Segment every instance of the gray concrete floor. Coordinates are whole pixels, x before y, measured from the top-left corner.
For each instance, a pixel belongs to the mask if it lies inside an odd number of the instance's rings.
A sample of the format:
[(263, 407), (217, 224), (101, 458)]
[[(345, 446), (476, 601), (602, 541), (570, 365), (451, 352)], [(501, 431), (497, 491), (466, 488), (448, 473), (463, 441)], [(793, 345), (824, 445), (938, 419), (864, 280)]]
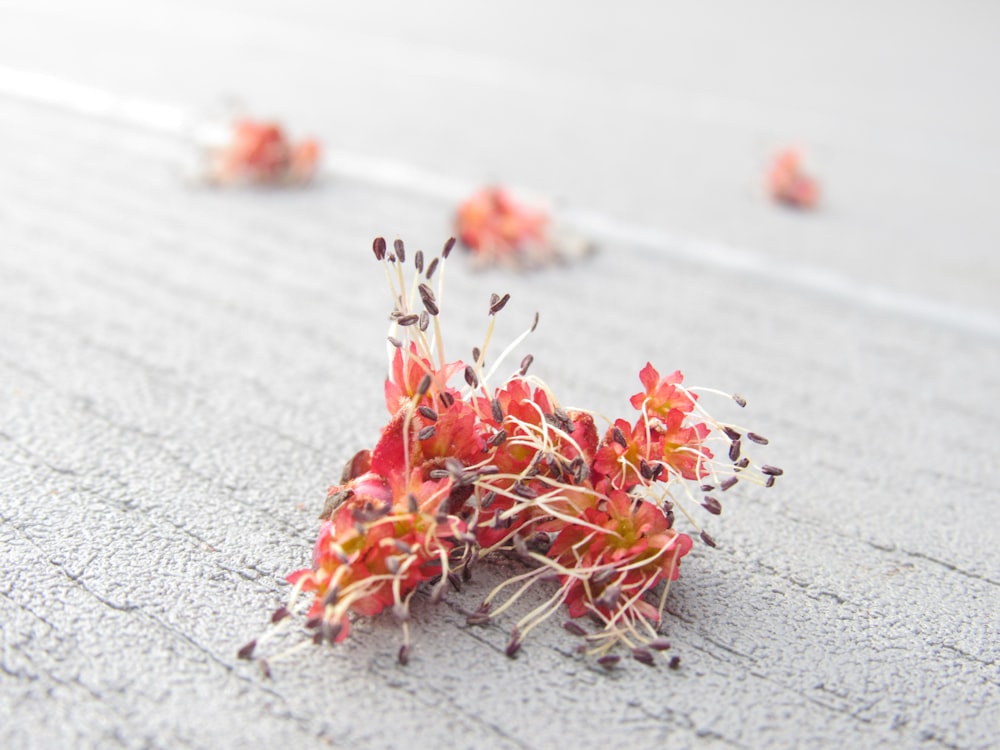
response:
[[(1000, 721), (1000, 559), (991, 434), (1000, 412), (999, 220), (990, 198), (1000, 167), (1000, 102), (986, 84), (999, 72), (992, 5), (839, 4), (823, 13), (798, 6), (628, 4), (612, 14), (599, 4), (508, 3), (486, 12), (461, 3), (370, 4), (363, 10), (321, 10), (310, 4), (62, 2), (0, 3), (0, 615), (0, 746), (13, 747), (343, 746), (348, 747), (703, 747), (991, 747)], [(555, 197), (566, 222), (600, 235), (601, 252), (587, 262), (530, 276), (450, 268), (446, 334), (457, 351), (478, 343), (490, 291), (512, 292), (501, 335), (515, 336), (538, 309), (543, 325), (523, 349), (566, 402), (612, 413), (624, 408), (644, 362), (684, 369), (690, 381), (745, 393), (752, 403), (743, 418), (772, 439), (768, 457), (788, 471), (773, 493), (741, 492), (711, 525), (719, 550), (697, 549), (671, 593), (669, 635), (684, 664), (679, 672), (632, 664), (610, 675), (577, 657), (557, 621), (534, 632), (516, 661), (503, 656), (504, 628), (465, 629), (463, 615), (498, 579), (485, 569), (461, 595), (418, 611), (412, 664), (397, 666), (398, 628), (390, 621), (363, 622), (342, 649), (304, 651), (275, 664), (272, 682), (234, 655), (288, 593), (284, 574), (307, 563), (326, 486), (379, 428), (386, 292), (368, 247), (378, 233), (433, 251), (447, 235), (452, 194), (489, 178)], [(185, 185), (178, 171), (192, 148), (173, 128), (108, 107), (95, 115), (69, 96), (48, 104), (13, 84), (31, 72), (109, 92), (118, 103), (140, 98), (199, 116), (229, 95), (321, 138), (331, 151), (330, 169), (313, 191), (208, 192)], [(823, 208), (808, 215), (779, 210), (763, 196), (759, 178), (774, 147), (800, 143), (824, 184)]]

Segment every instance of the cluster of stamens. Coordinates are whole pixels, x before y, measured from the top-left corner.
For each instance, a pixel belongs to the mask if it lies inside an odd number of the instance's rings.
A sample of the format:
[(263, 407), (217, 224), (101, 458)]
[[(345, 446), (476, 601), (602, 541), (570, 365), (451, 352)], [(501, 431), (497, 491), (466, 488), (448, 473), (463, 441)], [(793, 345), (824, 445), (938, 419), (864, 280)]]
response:
[[(404, 664), (410, 655), (410, 604), (420, 591), (437, 600), (469, 578), (476, 564), (500, 552), (521, 559), (527, 568), (499, 584), (467, 618), (469, 625), (487, 625), (509, 611), (534, 584), (555, 580), (550, 596), (514, 623), (506, 651), (513, 657), (530, 631), (565, 607), (570, 618), (563, 627), (581, 639), (580, 649), (608, 668), (619, 661), (622, 647), (641, 663), (655, 664), (655, 653), (670, 647), (660, 632), (670, 581), (677, 579), (681, 559), (692, 548), (692, 538), (674, 528), (676, 513), (684, 516), (707, 546), (716, 542), (698, 525), (688, 508), (699, 503), (710, 515), (722, 512), (719, 496), (741, 481), (771, 487), (782, 470), (753, 462), (743, 451), (751, 444), (766, 445), (766, 438), (709, 417), (678, 371), (663, 378), (649, 363), (639, 372), (643, 390), (630, 397), (635, 416), (611, 420), (601, 434), (592, 412), (563, 407), (546, 383), (529, 373), (531, 354), (495, 386), (503, 359), (535, 329), (539, 317), (488, 367), (487, 356), (497, 316), (507, 304), (510, 295), (491, 296), (486, 337), (467, 360), (446, 360), (440, 322), (444, 267), (455, 240), (426, 265), (420, 251), (412, 258), (416, 272), (408, 284), (405, 277), (406, 250), (398, 239), (391, 252), (380, 237), (374, 243), (375, 258), (383, 265), (394, 301), (387, 340), (391, 366), (384, 393), (390, 418), (373, 449), (361, 451), (349, 461), (339, 484), (330, 488), (311, 567), (292, 573), (293, 601), (273, 614), (274, 623), (287, 619), (299, 593), (313, 594), (305, 623), (315, 642), (341, 642), (349, 633), (351, 617), (390, 611), (402, 623), (403, 643), (398, 656)], [(240, 652), (250, 658), (255, 641)]]

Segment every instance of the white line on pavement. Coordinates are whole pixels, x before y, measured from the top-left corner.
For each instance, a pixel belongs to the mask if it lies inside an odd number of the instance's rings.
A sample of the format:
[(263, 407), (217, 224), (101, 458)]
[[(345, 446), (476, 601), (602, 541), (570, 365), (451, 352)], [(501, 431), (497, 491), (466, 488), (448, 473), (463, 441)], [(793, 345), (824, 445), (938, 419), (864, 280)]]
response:
[[(948, 328), (1000, 340), (1000, 320), (997, 316), (864, 282), (822, 267), (779, 263), (751, 249), (674, 234), (662, 230), (635, 225), (593, 212), (565, 211), (560, 215), (564, 222), (598, 242), (626, 243), (691, 264), (769, 280), (804, 291), (809, 291)], [(120, 96), (100, 89), (76, 84), (59, 78), (0, 66), (0, 95), (22, 101), (34, 103), (199, 143), (217, 142), (220, 136), (219, 123), (209, 123), (178, 106), (148, 100)], [(324, 151), (324, 169), (338, 177), (456, 203), (478, 187), (470, 182), (424, 170), (412, 165), (340, 151)]]

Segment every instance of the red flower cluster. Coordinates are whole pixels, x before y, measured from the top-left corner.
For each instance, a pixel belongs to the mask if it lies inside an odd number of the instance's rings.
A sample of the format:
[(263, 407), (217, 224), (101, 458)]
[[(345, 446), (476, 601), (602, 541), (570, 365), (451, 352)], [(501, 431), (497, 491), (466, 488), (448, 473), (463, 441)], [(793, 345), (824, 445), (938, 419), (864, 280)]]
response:
[[(437, 600), (450, 583), (458, 586), (478, 561), (497, 551), (510, 551), (532, 567), (498, 586), (469, 617), (469, 624), (486, 624), (514, 605), (525, 589), (546, 578), (558, 581), (554, 595), (515, 624), (507, 652), (513, 656), (529, 631), (566, 604), (571, 618), (589, 617), (597, 628), (588, 631), (571, 619), (565, 627), (585, 640), (582, 648), (610, 667), (619, 657), (609, 651), (621, 643), (641, 662), (653, 663), (652, 650), (669, 647), (658, 634), (669, 582), (677, 578), (680, 562), (692, 547), (691, 537), (674, 529), (674, 511), (694, 494), (729, 488), (740, 478), (770, 485), (781, 470), (752, 464), (741, 453), (743, 433), (708, 417), (678, 371), (664, 377), (649, 363), (639, 372), (643, 390), (632, 396), (633, 418), (616, 420), (600, 433), (592, 413), (563, 408), (544, 382), (526, 373), (533, 359), (526, 356), (512, 375), (491, 386), (500, 362), (487, 369), (486, 354), (496, 317), (510, 297), (493, 295), (488, 308), (489, 326), (482, 348), (475, 348), (469, 362), (444, 360), (437, 293), (431, 288), (433, 273), (451, 250), (454, 240), (425, 268), (422, 252), (415, 255), (416, 277), (409, 285), (404, 280), (405, 245), (397, 240), (392, 252), (380, 237), (373, 246), (377, 260), (386, 265), (396, 305), (390, 316), (392, 355), (384, 396), (390, 417), (373, 449), (361, 451), (348, 464), (340, 484), (330, 488), (312, 566), (288, 576), (295, 591), (313, 594), (306, 624), (316, 642), (339, 642), (348, 635), (351, 615), (373, 615), (389, 608), (404, 626), (403, 662), (409, 655), (408, 616), (412, 596), (425, 589)], [(716, 461), (710, 444), (728, 444), (726, 460)], [(722, 510), (718, 500), (706, 495), (703, 504), (713, 514)], [(657, 603), (648, 599), (664, 583)], [(747, 432), (748, 439), (763, 444), (765, 439)], [(274, 617), (282, 620), (289, 612), (283, 607)]]
[(773, 199), (789, 206), (797, 208), (810, 209), (815, 207), (819, 199), (819, 186), (815, 179), (804, 171), (801, 164), (802, 160), (800, 153), (794, 149), (785, 149), (775, 154), (767, 179), (767, 187)]
[(278, 124), (271, 122), (258, 122), (250, 120), (238, 120), (232, 125), (231, 140), (222, 147), (210, 152), (206, 178), (209, 183), (223, 185), (303, 185), (312, 180), (318, 165), (320, 150), (317, 140), (308, 139), (293, 144)]
[(589, 243), (562, 230), (553, 228), (551, 217), (544, 211), (517, 201), (509, 192), (499, 187), (489, 187), (476, 192), (460, 204), (455, 215), (455, 231), (462, 244), (471, 251), (476, 264), (482, 266), (503, 265), (515, 268), (530, 268), (543, 266), (589, 253), (591, 249)]

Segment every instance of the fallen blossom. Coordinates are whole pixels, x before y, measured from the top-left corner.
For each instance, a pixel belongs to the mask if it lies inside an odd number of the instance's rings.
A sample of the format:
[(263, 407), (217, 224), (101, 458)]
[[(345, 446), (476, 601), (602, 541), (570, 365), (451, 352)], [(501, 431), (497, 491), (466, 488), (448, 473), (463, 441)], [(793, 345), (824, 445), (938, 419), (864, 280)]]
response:
[(802, 156), (798, 150), (789, 148), (779, 151), (773, 158), (767, 177), (767, 186), (770, 194), (774, 200), (794, 208), (811, 209), (817, 205), (819, 198), (819, 186), (815, 179), (802, 168)]
[(589, 253), (592, 248), (588, 242), (568, 231), (555, 225), (549, 213), (542, 209), (518, 200), (508, 191), (499, 187), (488, 187), (475, 192), (460, 204), (455, 214), (455, 231), (463, 246), (469, 250), (477, 266), (482, 267), (498, 265), (522, 269), (539, 267), (570, 260)]
[[(602, 431), (593, 412), (563, 407), (553, 389), (528, 371), (532, 356), (503, 375), (503, 359), (485, 366), (496, 318), (510, 298), (494, 294), (484, 311), (489, 319), (485, 338), (469, 360), (446, 360), (441, 329), (442, 273), (432, 280), (435, 269), (449, 258), (454, 240), (425, 269), (422, 252), (414, 255), (415, 275), (407, 282), (405, 246), (397, 239), (391, 251), (380, 237), (373, 244), (375, 257), (385, 268), (394, 306), (389, 315), (389, 364), (383, 394), (389, 417), (373, 447), (359, 451), (347, 464), (339, 482), (329, 489), (311, 565), (287, 576), (293, 590), (290, 601), (273, 614), (274, 628), (287, 627), (300, 595), (311, 598), (303, 617), (314, 642), (339, 643), (348, 637), (353, 619), (390, 611), (404, 630), (400, 662), (410, 659), (410, 604), (421, 591), (436, 601), (470, 575), (474, 566), (500, 555), (515, 555), (530, 567), (500, 583), (468, 617), (469, 625), (488, 626), (515, 608), (523, 593), (532, 586), (554, 586), (544, 604), (522, 615), (512, 627), (506, 654), (516, 656), (529, 632), (559, 611), (591, 622), (591, 628), (572, 622), (565, 627), (583, 641), (580, 649), (609, 667), (619, 661), (613, 651), (624, 647), (641, 663), (655, 665), (655, 654), (669, 647), (661, 634), (668, 591), (694, 541), (674, 524), (677, 509), (706, 545), (715, 547), (715, 540), (697, 524), (688, 506), (701, 505), (712, 516), (722, 512), (722, 502), (704, 492), (729, 490), (737, 481), (771, 487), (782, 469), (752, 462), (743, 452), (742, 437), (757, 447), (769, 442), (758, 434), (712, 419), (679, 370), (664, 376), (649, 362), (638, 372), (642, 390), (629, 399), (633, 414), (613, 419)], [(257, 639), (239, 653), (248, 659), (259, 645)], [(535, 329), (538, 315), (509, 350)]]
[(303, 185), (311, 182), (317, 170), (320, 156), (320, 144), (312, 138), (293, 143), (279, 124), (274, 122), (239, 119), (231, 124), (227, 141), (208, 150), (204, 179), (209, 184), (225, 186), (244, 185), (272, 186)]

